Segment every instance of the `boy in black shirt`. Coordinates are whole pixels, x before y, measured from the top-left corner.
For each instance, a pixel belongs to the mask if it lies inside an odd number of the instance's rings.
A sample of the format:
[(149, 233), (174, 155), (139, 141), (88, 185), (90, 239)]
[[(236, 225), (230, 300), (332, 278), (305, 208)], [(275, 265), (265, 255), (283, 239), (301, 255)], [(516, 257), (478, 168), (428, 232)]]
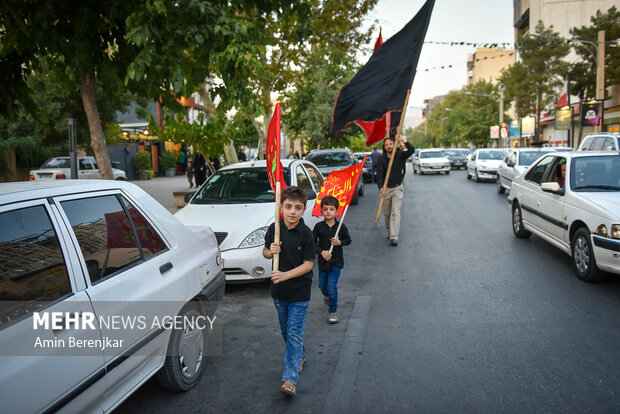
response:
[(298, 187), (289, 187), (283, 190), (281, 199), (283, 218), (280, 222), (280, 245), (274, 244), (275, 234), (275, 223), (271, 224), (265, 236), (265, 246), (263, 250), (263, 256), (268, 259), (272, 259), (275, 253), (279, 253), (279, 269), (271, 272), (271, 293), (278, 315), (282, 335), (286, 343), (282, 379), (283, 383), (279, 392), (292, 397), (296, 394), (296, 385), (307, 356), (303, 340), (303, 332), (310, 299), (313, 267), (315, 253), (312, 232), (304, 223), (301, 217), (305, 210), (307, 199), (307, 193), (305, 189)]
[[(316, 247), (316, 251), (319, 256), (318, 260), (319, 270), (319, 286), (324, 296), (324, 303), (328, 310), (328, 322), (333, 324), (338, 322), (337, 307), (338, 293), (337, 286), (341, 271), (344, 265), (344, 260), (342, 246), (350, 245), (351, 239), (348, 230), (343, 223), (337, 238), (336, 233), (339, 224), (336, 219), (339, 203), (338, 199), (332, 196), (326, 196), (321, 201), (321, 212), (324, 217), (324, 221), (316, 224), (313, 230), (313, 234)], [(334, 246), (331, 255), (329, 252), (330, 246)]]

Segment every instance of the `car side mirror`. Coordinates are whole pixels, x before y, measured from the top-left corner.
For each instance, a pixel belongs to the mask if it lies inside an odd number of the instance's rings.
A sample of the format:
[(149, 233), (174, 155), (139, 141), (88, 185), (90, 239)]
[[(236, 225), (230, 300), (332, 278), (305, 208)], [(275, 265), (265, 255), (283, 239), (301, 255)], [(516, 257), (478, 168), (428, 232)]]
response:
[(471, 154), (469, 155), (467, 155), (467, 159), (470, 160), (472, 160), (472, 158)]
[(308, 197), (309, 200), (313, 200), (317, 198), (317, 195), (314, 190), (310, 189), (307, 189), (307, 193)]
[(196, 192), (189, 192), (184, 195), (184, 201), (187, 203), (189, 203), (191, 199)]
[(561, 190), (560, 184), (556, 182), (546, 182), (541, 184), (541, 187), (542, 191), (554, 193), (564, 193)]
[(511, 161), (509, 161), (506, 163), (508, 167), (514, 167), (515, 165), (516, 164)]

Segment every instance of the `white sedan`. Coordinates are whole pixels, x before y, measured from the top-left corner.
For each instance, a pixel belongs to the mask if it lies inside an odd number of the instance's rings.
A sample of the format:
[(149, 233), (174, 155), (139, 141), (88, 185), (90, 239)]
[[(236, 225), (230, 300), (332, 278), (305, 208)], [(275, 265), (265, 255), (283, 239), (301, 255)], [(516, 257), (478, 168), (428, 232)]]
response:
[[(71, 174), (70, 161), (69, 157), (55, 157), (48, 160), (37, 170), (30, 171), (29, 176), (30, 181), (69, 179), (71, 178)], [(90, 155), (85, 157), (78, 157), (78, 179), (100, 179), (101, 177), (95, 158)], [(126, 180), (126, 173), (120, 169), (112, 168), (114, 179), (119, 180)]]
[(554, 152), (554, 150), (550, 148), (513, 148), (508, 150), (508, 152), (505, 158), (500, 164), (498, 168), (496, 181), (498, 193), (504, 193), (507, 189), (509, 192), (513, 179), (522, 173), (536, 160), (547, 153)]
[[(232, 164), (222, 168), (209, 178), (195, 194), (187, 205), (174, 215), (187, 227), (208, 226), (214, 231), (221, 249), (227, 281), (246, 281), (266, 279), (271, 277), (271, 260), (263, 258), (264, 237), (269, 225), (274, 222), (275, 210), (274, 193), (269, 186), (265, 160)], [(307, 160), (281, 159), (287, 185), (299, 186), (306, 189), (309, 195), (306, 210), (302, 217), (306, 225), (312, 229), (319, 219), (311, 214), (324, 179), (316, 166)]]
[(449, 175), (451, 168), (450, 161), (442, 149), (422, 149), (413, 155), (412, 165), (414, 174), (435, 173), (445, 172), (444, 173)]
[(207, 228), (189, 230), (143, 190), (131, 183), (105, 180), (59, 180), (46, 182), (17, 182), (0, 184), (0, 302), (0, 400), (5, 413), (38, 413), (42, 412), (95, 413), (111, 412), (151, 377), (156, 377), (165, 389), (184, 392), (196, 385), (203, 374), (207, 355), (220, 352), (211, 346), (209, 326), (199, 322), (210, 315), (224, 295), (225, 282), (220, 253), (214, 234)]
[[(620, 274), (620, 155), (616, 153), (602, 152), (565, 152), (545, 155), (529, 168), (526, 173), (517, 177), (513, 182), (508, 199), (511, 205), (513, 231), (516, 237), (525, 238), (533, 233), (559, 248), (572, 257), (573, 266), (578, 277), (587, 282), (605, 280), (607, 276), (603, 271)], [(563, 169), (565, 177), (561, 178)]]
[(487, 180), (496, 181), (497, 171), (501, 163), (506, 155), (506, 151), (502, 149), (484, 149), (476, 149), (467, 163), (466, 172), (466, 177), (468, 180), (473, 177), (474, 181), (478, 182), (482, 180)]

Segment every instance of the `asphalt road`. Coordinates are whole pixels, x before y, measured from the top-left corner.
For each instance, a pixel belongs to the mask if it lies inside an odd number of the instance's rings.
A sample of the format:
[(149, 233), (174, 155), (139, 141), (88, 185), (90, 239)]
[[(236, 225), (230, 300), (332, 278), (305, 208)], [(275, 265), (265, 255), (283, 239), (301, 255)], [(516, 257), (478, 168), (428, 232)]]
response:
[(345, 249), (345, 267), (339, 283), (341, 323), (329, 325), (319, 289), (314, 287), (304, 338), (310, 359), (300, 378), (297, 397), (289, 400), (278, 393), (284, 349), (267, 283), (227, 286), (226, 296), (218, 315), (223, 324), (223, 356), (208, 358), (203, 379), (193, 390), (183, 394), (164, 393), (152, 379), (117, 409), (119, 413), (239, 412), (248, 413), (294, 412), (299, 413), (334, 412), (368, 413), (401, 412), (431, 413), (562, 412), (620, 412), (620, 359), (618, 355), (620, 311), (620, 284), (617, 277), (604, 284), (586, 284), (575, 277), (568, 256), (534, 236), (523, 241), (512, 234), (509, 208), (505, 196), (496, 193), (494, 184), (468, 182), (463, 171), (453, 171), (449, 176), (406, 176), (400, 241), (397, 247), (390, 246), (381, 220), (377, 226), (373, 221), (378, 203), (378, 188), (367, 183), (364, 196), (345, 218), (354, 243)]

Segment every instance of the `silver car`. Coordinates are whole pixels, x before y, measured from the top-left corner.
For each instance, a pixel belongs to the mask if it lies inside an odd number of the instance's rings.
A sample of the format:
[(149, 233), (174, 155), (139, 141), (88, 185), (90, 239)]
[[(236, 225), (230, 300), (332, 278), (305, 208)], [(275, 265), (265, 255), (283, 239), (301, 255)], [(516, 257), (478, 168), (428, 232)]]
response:
[(3, 413), (65, 412), (70, 413), (99, 413), (111, 411), (151, 377), (156, 376), (163, 387), (169, 390), (184, 391), (196, 385), (203, 372), (210, 334), (204, 319), (202, 325), (185, 323), (207, 317), (223, 297), (225, 282), (220, 252), (213, 232), (207, 228), (191, 230), (184, 226), (163, 207), (138, 187), (128, 182), (94, 180), (60, 180), (53, 182), (25, 182), (0, 184), (0, 364), (0, 399)]

